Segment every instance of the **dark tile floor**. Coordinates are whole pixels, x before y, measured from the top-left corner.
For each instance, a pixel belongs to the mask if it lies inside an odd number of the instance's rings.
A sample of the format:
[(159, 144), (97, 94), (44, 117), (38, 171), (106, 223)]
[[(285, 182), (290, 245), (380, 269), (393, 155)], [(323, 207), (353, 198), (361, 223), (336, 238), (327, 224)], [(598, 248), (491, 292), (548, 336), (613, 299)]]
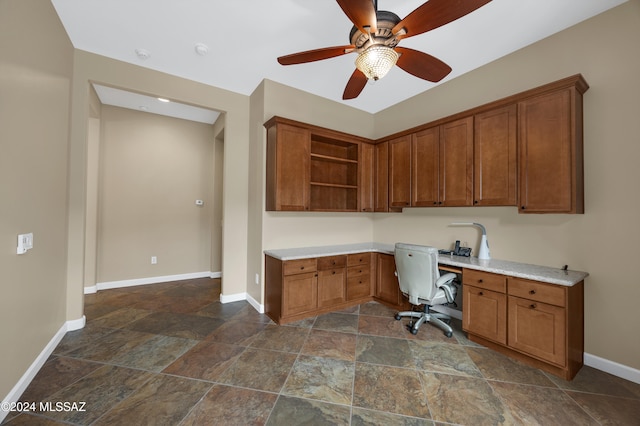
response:
[(454, 338), (448, 339), (436, 328), (427, 324), (413, 337), (393, 316), (394, 312), (375, 302), (305, 320), (286, 326), (277, 326), (245, 302), (219, 303), (220, 280), (203, 279), (103, 291), (86, 297), (87, 327), (67, 334), (22, 396), (22, 401), (84, 403), (84, 411), (44, 411), (8, 415), (3, 425), (261, 425), (443, 425), (539, 424), (544, 425), (640, 425), (640, 386), (585, 366), (571, 383), (528, 367), (468, 341), (456, 320)]

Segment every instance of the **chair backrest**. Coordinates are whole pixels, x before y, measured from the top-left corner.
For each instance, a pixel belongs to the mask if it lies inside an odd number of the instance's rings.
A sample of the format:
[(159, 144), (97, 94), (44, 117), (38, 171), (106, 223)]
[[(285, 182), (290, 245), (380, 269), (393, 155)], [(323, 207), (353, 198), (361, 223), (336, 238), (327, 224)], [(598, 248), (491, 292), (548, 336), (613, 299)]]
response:
[(395, 243), (395, 258), (396, 270), (401, 291), (409, 296), (410, 304), (419, 305), (418, 299), (431, 300), (434, 296), (437, 290), (435, 284), (440, 276), (437, 263), (438, 249), (434, 247), (417, 245), (402, 243)]

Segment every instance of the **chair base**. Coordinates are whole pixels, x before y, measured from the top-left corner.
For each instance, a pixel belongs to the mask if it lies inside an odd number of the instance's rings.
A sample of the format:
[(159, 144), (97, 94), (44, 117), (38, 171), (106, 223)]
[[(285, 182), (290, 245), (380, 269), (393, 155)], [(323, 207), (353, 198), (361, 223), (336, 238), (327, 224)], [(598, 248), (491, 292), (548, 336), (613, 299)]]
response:
[(440, 313), (430, 313), (427, 305), (424, 312), (408, 311), (399, 312), (395, 315), (395, 319), (399, 320), (404, 317), (417, 318), (417, 321), (411, 321), (408, 326), (411, 333), (415, 335), (417, 334), (419, 328), (423, 323), (428, 322), (442, 329), (446, 337), (450, 338), (453, 334), (453, 330), (449, 325), (442, 321), (442, 319), (450, 319), (450, 316)]

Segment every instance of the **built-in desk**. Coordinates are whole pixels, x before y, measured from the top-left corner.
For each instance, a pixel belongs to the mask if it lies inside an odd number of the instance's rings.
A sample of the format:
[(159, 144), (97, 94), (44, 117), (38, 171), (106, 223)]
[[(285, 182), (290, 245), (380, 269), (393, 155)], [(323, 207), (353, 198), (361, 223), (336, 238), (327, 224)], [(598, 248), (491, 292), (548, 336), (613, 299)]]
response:
[[(584, 332), (583, 306), (584, 280), (589, 273), (501, 260), (482, 261), (474, 257), (439, 255), (438, 260), (441, 268), (462, 274), (462, 322), (469, 339), (524, 362), (569, 380), (573, 378), (583, 364)], [(375, 300), (397, 308), (407, 303), (400, 294), (394, 272), (394, 244), (361, 243), (343, 245), (265, 250), (265, 312), (276, 322), (281, 324)]]

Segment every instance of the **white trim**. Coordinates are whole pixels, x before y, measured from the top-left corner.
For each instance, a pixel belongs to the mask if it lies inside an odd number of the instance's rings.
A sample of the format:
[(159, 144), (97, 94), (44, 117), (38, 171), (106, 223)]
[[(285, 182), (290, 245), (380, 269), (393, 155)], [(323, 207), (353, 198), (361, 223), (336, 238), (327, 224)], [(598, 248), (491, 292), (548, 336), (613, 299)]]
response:
[[(133, 286), (144, 285), (168, 282), (211, 277), (212, 273), (208, 271), (204, 272), (200, 272), (183, 274), (152, 277), (108, 282), (97, 283), (95, 287), (99, 290), (113, 289)], [(86, 293), (87, 289), (92, 287), (85, 287), (85, 295)]]
[[(17, 402), (22, 394), (40, 370), (67, 332), (77, 330), (83, 328), (86, 322), (84, 314), (82, 318), (65, 322), (55, 334), (49, 342), (6, 396), (2, 401), (3, 404), (9, 402)], [(0, 423), (10, 412), (0, 410)]]
[(210, 278), (220, 278), (222, 277), (222, 273), (220, 272), (211, 272), (210, 274)]
[(247, 294), (247, 300), (259, 313), (264, 314), (265, 312), (264, 305), (259, 303), (258, 301), (254, 299), (251, 295)]
[(221, 294), (220, 297), (220, 302), (224, 304), (227, 303), (244, 300), (247, 300), (247, 293), (245, 292), (243, 293), (238, 293), (230, 295), (225, 295)]
[(84, 288), (84, 294), (93, 294), (97, 293), (98, 290), (96, 285), (93, 286), (85, 287)]
[(588, 353), (584, 353), (584, 364), (586, 365), (627, 380), (640, 384), (640, 370), (599, 357)]

